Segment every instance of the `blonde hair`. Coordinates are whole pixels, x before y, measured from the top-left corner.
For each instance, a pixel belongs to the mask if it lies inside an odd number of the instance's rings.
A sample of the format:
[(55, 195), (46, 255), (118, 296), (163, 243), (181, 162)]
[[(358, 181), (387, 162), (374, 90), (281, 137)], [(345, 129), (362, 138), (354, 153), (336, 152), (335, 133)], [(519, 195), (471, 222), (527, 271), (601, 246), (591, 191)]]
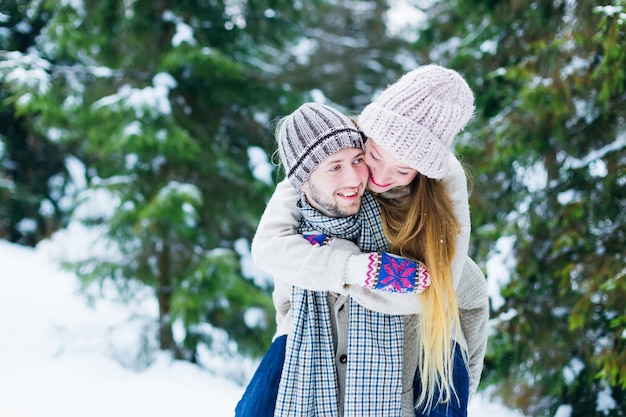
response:
[[(418, 368), (422, 389), (415, 406), (425, 405), (428, 409), (439, 401), (446, 402), (456, 394), (452, 378), (454, 357), (452, 331), (460, 326), (457, 301), (452, 278), (451, 263), (455, 253), (456, 236), (460, 230), (459, 223), (455, 215), (450, 198), (444, 184), (440, 181), (419, 174), (410, 185), (410, 193), (400, 198), (390, 200), (379, 197), (384, 231), (391, 244), (391, 252), (409, 258), (425, 262), (431, 278), (430, 288), (420, 295), (423, 303), (422, 313), (418, 317)], [(439, 388), (439, 398), (434, 398), (435, 388)]]

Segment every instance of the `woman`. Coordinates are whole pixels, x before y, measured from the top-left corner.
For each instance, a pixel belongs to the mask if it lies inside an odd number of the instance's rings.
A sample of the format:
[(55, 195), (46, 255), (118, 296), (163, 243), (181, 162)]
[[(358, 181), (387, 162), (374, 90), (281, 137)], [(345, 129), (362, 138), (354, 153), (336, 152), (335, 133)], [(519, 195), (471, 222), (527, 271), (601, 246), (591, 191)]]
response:
[[(281, 183), (268, 205), (252, 245), (252, 252), (256, 263), (279, 281), (311, 289), (348, 293), (361, 305), (384, 313), (413, 315), (411, 323), (417, 324), (416, 337), (419, 347), (415, 366), (407, 384), (415, 383), (415, 402), (419, 409), (417, 416), (441, 402), (430, 415), (452, 415), (453, 411), (465, 416), (469, 396), (476, 388), (480, 375), (486, 340), (485, 326), (488, 312), (484, 278), (466, 255), (469, 239), (469, 213), (465, 174), (460, 164), (449, 150), (454, 136), (465, 126), (473, 111), (473, 95), (461, 77), (453, 71), (434, 65), (428, 65), (410, 72), (383, 92), (376, 100), (364, 109), (358, 120), (359, 126), (368, 137), (366, 144), (366, 161), (371, 171), (369, 188), (379, 199), (382, 209), (383, 224), (393, 253), (425, 262), (431, 277), (431, 289), (420, 295), (402, 296), (361, 291), (345, 284), (360, 281), (368, 256), (359, 254), (349, 242), (333, 239), (328, 246), (311, 248), (303, 239), (293, 236), (299, 222), (299, 215), (293, 203), (300, 195)], [(279, 326), (277, 334), (285, 334), (289, 329), (279, 327), (289, 313), (283, 302), (277, 302)], [(471, 383), (463, 372), (466, 348), (468, 350)], [(462, 388), (457, 376), (471, 387)], [(273, 254), (286, 253), (279, 261)], [(457, 306), (458, 292), (461, 318)], [(392, 297), (405, 297), (402, 301)]]

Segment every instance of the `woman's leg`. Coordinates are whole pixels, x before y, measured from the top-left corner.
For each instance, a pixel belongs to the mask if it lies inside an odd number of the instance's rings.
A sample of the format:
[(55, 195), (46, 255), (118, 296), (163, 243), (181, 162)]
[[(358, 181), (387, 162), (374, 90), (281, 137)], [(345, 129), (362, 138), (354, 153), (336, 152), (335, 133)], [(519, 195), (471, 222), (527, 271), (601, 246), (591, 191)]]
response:
[(245, 391), (235, 410), (235, 417), (273, 417), (274, 413), (280, 380), (285, 357), (285, 350), (287, 335), (276, 338), (263, 358)]
[[(425, 410), (423, 406), (416, 410), (416, 417), (422, 417), (426, 416), (433, 417), (467, 417), (467, 412), (469, 396), (469, 374), (463, 355), (462, 349), (458, 343), (455, 343), (454, 356), (453, 379), (456, 395), (452, 392), (452, 398), (446, 403), (439, 403), (429, 410)], [(419, 375), (416, 375), (414, 382), (414, 402), (418, 398), (421, 391), (421, 385)], [(439, 394), (438, 389), (434, 394), (434, 398), (438, 398)]]

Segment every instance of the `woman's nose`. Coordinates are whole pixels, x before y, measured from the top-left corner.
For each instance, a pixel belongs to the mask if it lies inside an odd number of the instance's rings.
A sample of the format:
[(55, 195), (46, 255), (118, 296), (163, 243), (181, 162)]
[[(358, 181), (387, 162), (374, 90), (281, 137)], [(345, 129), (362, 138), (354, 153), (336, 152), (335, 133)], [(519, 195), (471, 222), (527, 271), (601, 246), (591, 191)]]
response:
[(382, 184), (383, 183), (387, 183), (390, 177), (390, 172), (389, 168), (385, 166), (380, 166), (382, 167), (378, 167), (378, 168), (374, 174), (376, 181)]

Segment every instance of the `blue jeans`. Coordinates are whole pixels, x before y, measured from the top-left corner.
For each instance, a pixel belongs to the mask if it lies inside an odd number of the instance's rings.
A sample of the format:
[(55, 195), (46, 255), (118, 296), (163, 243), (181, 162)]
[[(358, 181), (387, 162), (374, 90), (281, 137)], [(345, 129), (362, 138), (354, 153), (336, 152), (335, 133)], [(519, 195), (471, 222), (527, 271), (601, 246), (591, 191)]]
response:
[[(454, 385), (456, 392), (456, 396), (452, 392), (452, 398), (446, 403), (441, 403), (437, 404), (430, 410), (426, 410), (422, 407), (416, 410), (416, 417), (421, 417), (425, 416), (434, 417), (467, 417), (467, 412), (469, 397), (469, 374), (463, 356), (462, 348), (455, 342), (454, 356), (453, 379)], [(414, 400), (416, 401), (421, 391), (421, 383), (419, 378), (419, 374), (417, 374), (414, 381)], [(434, 394), (435, 400), (439, 395), (438, 389)]]
[[(273, 417), (285, 356), (286, 341), (287, 335), (276, 338), (263, 358), (244, 393), (235, 410), (235, 417)], [(469, 375), (462, 356), (462, 348), (456, 343), (453, 376), (457, 397), (453, 397), (448, 403), (436, 405), (430, 412), (416, 410), (416, 417), (428, 416), (433, 417), (467, 417), (467, 411), (469, 392)], [(418, 398), (421, 389), (420, 378), (416, 375), (414, 382), (414, 400)], [(439, 392), (435, 392), (436, 399)]]
[(287, 335), (276, 338), (269, 348), (254, 374), (241, 399), (236, 406), (235, 413), (235, 417), (273, 417), (277, 398), (279, 385), (285, 357), (285, 352)]

